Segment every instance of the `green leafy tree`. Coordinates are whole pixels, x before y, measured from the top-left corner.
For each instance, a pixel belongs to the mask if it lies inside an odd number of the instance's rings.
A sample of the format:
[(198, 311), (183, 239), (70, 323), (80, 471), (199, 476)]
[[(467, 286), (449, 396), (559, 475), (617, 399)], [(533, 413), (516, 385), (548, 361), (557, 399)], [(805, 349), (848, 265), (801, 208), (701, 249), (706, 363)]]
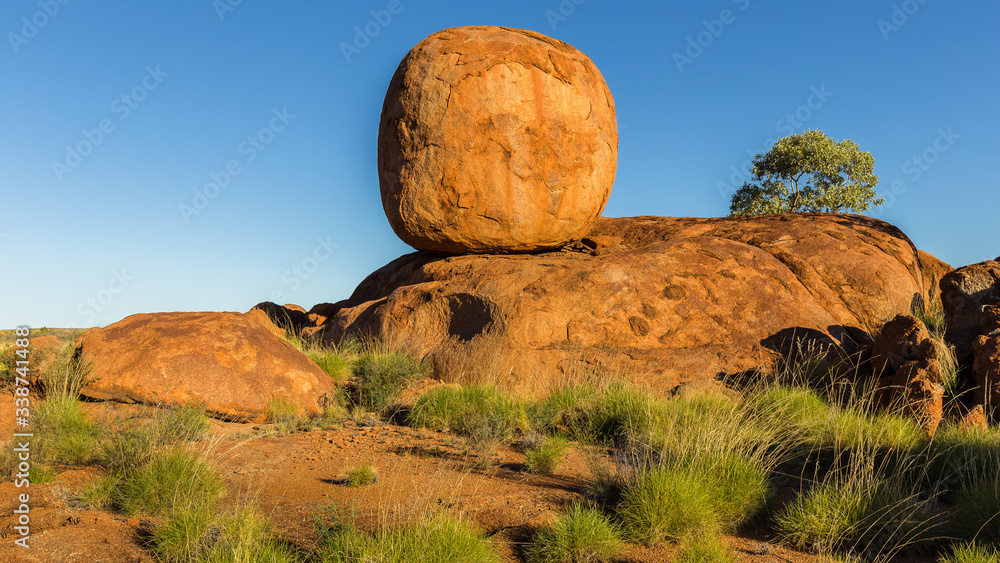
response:
[(836, 142), (820, 130), (811, 130), (779, 139), (766, 154), (756, 154), (752, 162), (753, 182), (747, 182), (731, 197), (731, 213), (735, 215), (750, 215), (803, 212), (861, 212), (884, 203), (884, 198), (878, 197), (874, 189), (879, 179), (873, 172), (874, 160), (870, 153), (861, 151), (858, 145), (848, 139)]

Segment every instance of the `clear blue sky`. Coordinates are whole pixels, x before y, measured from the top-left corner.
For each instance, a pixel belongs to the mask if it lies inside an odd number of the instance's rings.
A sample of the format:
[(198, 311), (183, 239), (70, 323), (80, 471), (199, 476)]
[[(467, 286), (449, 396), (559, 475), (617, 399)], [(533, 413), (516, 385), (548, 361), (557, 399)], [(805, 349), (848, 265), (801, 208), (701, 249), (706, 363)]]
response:
[[(104, 326), (133, 313), (182, 310), (246, 310), (263, 299), (311, 305), (346, 298), (368, 273), (411, 249), (395, 238), (381, 210), (376, 167), (377, 128), (385, 89), (399, 61), (411, 47), (433, 32), (453, 26), (491, 24), (531, 29), (570, 43), (591, 57), (601, 70), (616, 100), (620, 139), (617, 179), (605, 215), (721, 216), (728, 214), (728, 195), (752, 154), (767, 149), (776, 137), (818, 128), (836, 139), (849, 138), (874, 155), (880, 192), (900, 191), (878, 215), (902, 228), (919, 247), (958, 267), (999, 255), (1000, 164), (1000, 4), (994, 1), (947, 2), (942, 0), (807, 2), (794, 1), (612, 2), (601, 0), (476, 2), (405, 0), (266, 2), (259, 0), (154, 0), (139, 2), (84, 2), (80, 0), (4, 0), (0, 8), (0, 269), (0, 326)], [(213, 175), (228, 186), (198, 199)]]

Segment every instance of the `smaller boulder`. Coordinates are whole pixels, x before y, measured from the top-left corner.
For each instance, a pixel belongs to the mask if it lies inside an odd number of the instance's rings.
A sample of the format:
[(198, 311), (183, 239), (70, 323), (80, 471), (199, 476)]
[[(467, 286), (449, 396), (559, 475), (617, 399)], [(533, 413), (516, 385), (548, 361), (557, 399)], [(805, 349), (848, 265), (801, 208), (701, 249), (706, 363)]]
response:
[(944, 309), (946, 326), (945, 340), (954, 346), (959, 364), (968, 365), (973, 362), (973, 343), (980, 334), (980, 323), (986, 306), (1000, 306), (1000, 261), (988, 260), (959, 268), (945, 275), (940, 282), (942, 304)]
[(303, 307), (294, 304), (278, 305), (272, 302), (266, 301), (257, 304), (251, 310), (259, 309), (263, 311), (271, 320), (276, 325), (280, 328), (298, 335), (304, 327), (310, 324), (308, 314)]
[(927, 435), (933, 436), (943, 417), (943, 401), (944, 391), (941, 366), (936, 359), (931, 358), (918, 361), (911, 361), (901, 365), (892, 378), (893, 387), (899, 389), (906, 413), (914, 419)]
[(284, 338), (286, 335), (286, 331), (276, 325), (266, 313), (261, 309), (255, 308), (244, 314), (246, 317), (258, 323), (269, 332), (280, 338)]
[(957, 423), (957, 427), (960, 431), (967, 432), (987, 429), (987, 423), (984, 409), (982, 404), (977, 404), (963, 414), (962, 414)]
[(898, 315), (885, 325), (873, 344), (870, 363), (876, 375), (897, 371), (902, 364), (916, 360), (924, 360), (935, 355), (936, 351), (928, 330), (922, 321), (911, 315)]
[(276, 400), (296, 406), (299, 415), (312, 416), (320, 414), (335, 391), (333, 380), (305, 355), (246, 315), (229, 312), (201, 312), (197, 313), (162, 313), (133, 315), (102, 329), (90, 330), (80, 338), (82, 359), (92, 364), (91, 381), (80, 392), (90, 399), (171, 406), (202, 405), (211, 415), (224, 419), (263, 422), (267, 420), (269, 404)]
[(995, 416), (1000, 414), (1000, 335), (980, 335), (974, 343), (973, 348), (972, 380), (974, 387), (973, 400), (978, 404), (985, 404), (987, 412)]

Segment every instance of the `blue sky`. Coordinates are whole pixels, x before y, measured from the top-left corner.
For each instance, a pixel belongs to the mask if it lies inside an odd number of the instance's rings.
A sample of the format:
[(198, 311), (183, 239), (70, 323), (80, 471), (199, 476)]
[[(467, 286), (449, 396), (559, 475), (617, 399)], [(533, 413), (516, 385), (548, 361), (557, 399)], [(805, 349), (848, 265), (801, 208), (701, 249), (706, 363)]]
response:
[(368, 273), (411, 249), (395, 237), (381, 210), (376, 165), (376, 138), (383, 96), (394, 69), (409, 49), (434, 31), (454, 26), (491, 24), (531, 29), (574, 45), (598, 64), (616, 100), (620, 140), (617, 177), (605, 215), (723, 216), (753, 153), (766, 150), (780, 135), (820, 128), (835, 139), (850, 138), (872, 154), (888, 205), (872, 214), (901, 227), (919, 247), (958, 267), (1000, 255), (998, 172), (1000, 149), (1000, 33), (1000, 4), (993, 1), (946, 2), (941, 0), (807, 2), (744, 0), (627, 3), (596, 0), (476, 2), (401, 0), (266, 2), (259, 0), (185, 0), (99, 3), (68, 0), (5, 0), (0, 7), (0, 194), (4, 211), (0, 216), (0, 326), (104, 326), (134, 313), (183, 310), (246, 310), (264, 299), (309, 306), (346, 298)]

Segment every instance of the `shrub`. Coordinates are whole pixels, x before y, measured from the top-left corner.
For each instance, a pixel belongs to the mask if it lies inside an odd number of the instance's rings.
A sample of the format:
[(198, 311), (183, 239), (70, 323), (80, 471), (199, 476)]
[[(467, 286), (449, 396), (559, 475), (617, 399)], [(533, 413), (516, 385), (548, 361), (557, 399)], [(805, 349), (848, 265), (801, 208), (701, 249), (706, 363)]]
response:
[(351, 487), (357, 487), (366, 486), (377, 482), (378, 478), (378, 473), (375, 467), (371, 465), (362, 465), (351, 468), (347, 471), (345, 483)]
[(423, 377), (426, 370), (425, 366), (401, 352), (370, 352), (359, 357), (354, 366), (352, 383), (349, 387), (349, 397), (352, 403), (373, 410), (381, 410), (388, 406), (413, 380)]
[(557, 437), (550, 437), (543, 439), (542, 443), (525, 451), (526, 463), (527, 472), (539, 474), (551, 474), (556, 471), (561, 462), (566, 450), (567, 444), (565, 439)]
[(624, 536), (628, 539), (650, 546), (677, 542), (689, 536), (699, 534), (716, 534), (722, 525), (713, 503), (712, 493), (702, 480), (685, 470), (672, 467), (655, 467), (643, 473), (638, 481), (625, 489), (618, 507), (618, 512)]
[(526, 559), (531, 563), (598, 563), (610, 561), (616, 557), (622, 548), (616, 529), (599, 510), (575, 504), (550, 526), (538, 532), (526, 549)]

